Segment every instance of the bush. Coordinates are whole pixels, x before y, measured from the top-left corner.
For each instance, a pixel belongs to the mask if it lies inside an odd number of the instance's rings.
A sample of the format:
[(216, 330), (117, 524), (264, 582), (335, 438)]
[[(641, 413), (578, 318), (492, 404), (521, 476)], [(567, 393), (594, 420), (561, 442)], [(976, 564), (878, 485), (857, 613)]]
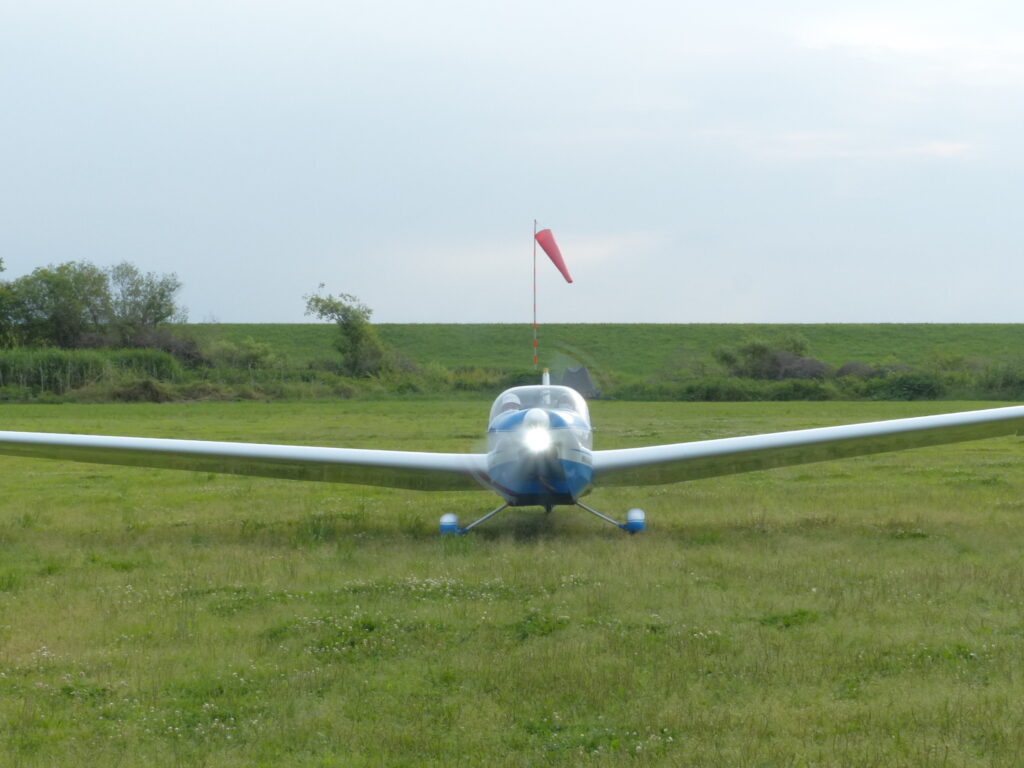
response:
[(180, 364), (169, 354), (156, 350), (68, 350), (53, 348), (22, 349), (0, 351), (0, 387), (16, 386), (34, 393), (49, 392), (60, 395), (87, 385), (129, 378), (149, 378), (173, 381), (182, 378), (183, 372)]
[(830, 366), (813, 358), (793, 355), (786, 352), (781, 352), (776, 355), (777, 373), (777, 379), (825, 379), (831, 375), (832, 371)]
[(178, 388), (179, 399), (188, 400), (219, 401), (233, 399), (233, 394), (217, 383), (206, 380), (192, 381)]
[(857, 361), (851, 361), (841, 366), (836, 372), (836, 378), (850, 377), (858, 379), (866, 379), (873, 378), (879, 375), (878, 371), (871, 365)]
[(110, 391), (110, 398), (117, 402), (169, 402), (177, 399), (177, 394), (167, 383), (150, 378), (144, 378), (125, 382), (114, 386)]
[(839, 393), (838, 389), (830, 383), (817, 380), (791, 379), (786, 381), (775, 383), (768, 387), (768, 399), (779, 401), (792, 401), (796, 400), (813, 401), (818, 401), (838, 399)]
[(745, 379), (723, 377), (703, 379), (684, 383), (634, 380), (622, 383), (611, 389), (610, 396), (614, 399), (638, 401), (663, 401), (730, 402), (768, 399), (765, 395), (766, 388), (763, 383)]
[(1024, 361), (1013, 361), (995, 364), (987, 367), (978, 375), (978, 386), (981, 391), (981, 396), (986, 398), (1012, 400), (1024, 400)]
[(32, 394), (31, 390), (25, 387), (14, 384), (9, 385), (0, 387), (0, 402), (12, 402), (25, 401), (30, 399)]
[(744, 379), (724, 378), (712, 378), (686, 384), (675, 399), (690, 401), (721, 402), (738, 402), (763, 399), (758, 393), (764, 387), (756, 382)]
[(195, 340), (182, 334), (179, 328), (165, 326), (161, 326), (154, 328), (144, 328), (137, 331), (131, 341), (131, 347), (145, 348), (163, 351), (171, 355), (182, 364), (189, 367), (198, 367), (208, 363)]
[(610, 392), (610, 397), (614, 399), (637, 401), (664, 401), (684, 399), (690, 399), (682, 396), (683, 389), (679, 384), (664, 382), (634, 380), (616, 385)]
[(714, 356), (733, 376), (758, 380), (813, 379), (823, 379), (831, 374), (831, 367), (813, 358), (805, 356), (807, 345), (806, 340), (798, 336), (791, 336), (773, 342), (760, 339), (750, 340), (734, 348), (725, 348), (715, 351)]
[(451, 371), (451, 387), (457, 391), (480, 392), (496, 392), (516, 386), (539, 383), (539, 373), (532, 371), (511, 371), (487, 368), (480, 368), (458, 367)]
[(155, 349), (148, 349), (140, 348), (136, 349), (115, 350), (106, 352), (111, 362), (120, 372), (135, 375), (140, 375), (162, 380), (179, 381), (184, 375), (184, 370), (180, 362), (168, 352)]
[(865, 394), (873, 399), (888, 400), (917, 400), (938, 399), (943, 396), (945, 389), (942, 379), (934, 373), (916, 372), (900, 373), (869, 381), (865, 388)]
[(257, 342), (250, 336), (236, 343), (227, 340), (217, 341), (210, 345), (206, 356), (215, 366), (239, 368), (266, 368), (280, 365), (280, 358), (274, 353), (269, 344)]

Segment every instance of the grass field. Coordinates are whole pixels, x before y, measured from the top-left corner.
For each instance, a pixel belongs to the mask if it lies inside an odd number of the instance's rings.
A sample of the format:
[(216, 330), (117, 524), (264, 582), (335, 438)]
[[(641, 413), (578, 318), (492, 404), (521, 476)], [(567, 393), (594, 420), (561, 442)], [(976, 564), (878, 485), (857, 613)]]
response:
[[(646, 489), (596, 490), (589, 503), (613, 515), (637, 504), (647, 509), (649, 531), (631, 538), (579, 511), (509, 510), (465, 538), (441, 539), (435, 534), (439, 514), (455, 510), (466, 521), (494, 501), (486, 493), (436, 494), (0, 458), (0, 765), (288, 766), (555, 765), (790, 766), (1019, 766), (1024, 758), (1024, 445), (1009, 438)], [(487, 407), (478, 401), (390, 401), (2, 407), (2, 428), (455, 451), (478, 449)], [(978, 407), (972, 403), (808, 403), (676, 404), (594, 402), (598, 449), (871, 420)]]
[[(650, 377), (683, 365), (711, 361), (715, 349), (737, 345), (753, 337), (773, 337), (796, 333), (806, 338), (810, 355), (835, 366), (854, 360), (875, 364), (893, 360), (917, 367), (938, 356), (964, 356), (970, 359), (1024, 359), (1024, 324), (805, 324), (797, 325), (691, 324), (553, 324), (540, 326), (541, 350), (546, 363), (555, 367), (583, 363), (598, 371)], [(377, 327), (383, 340), (409, 359), (420, 364), (435, 362), (447, 367), (474, 366), (513, 369), (529, 369), (532, 359), (531, 330), (527, 325), (484, 325), (382, 324)], [(334, 327), (324, 324), (194, 324), (187, 327), (201, 340), (223, 339), (236, 342), (248, 338), (267, 343), (297, 365), (331, 356)]]

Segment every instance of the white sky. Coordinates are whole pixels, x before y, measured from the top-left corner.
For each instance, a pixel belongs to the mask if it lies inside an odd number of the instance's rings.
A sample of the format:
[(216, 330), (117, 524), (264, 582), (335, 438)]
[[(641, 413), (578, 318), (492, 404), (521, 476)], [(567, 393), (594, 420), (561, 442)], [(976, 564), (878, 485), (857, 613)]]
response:
[(553, 229), (576, 283), (568, 287), (549, 263), (540, 264), (540, 320), (567, 322), (671, 322), (1024, 321), (1024, 231), (1024, 4), (1007, 2), (775, 2), (433, 1), (0, 0), (0, 251), (10, 279), (46, 264), (78, 259), (106, 266), (126, 259), (146, 270), (178, 273), (192, 321), (260, 322), (303, 321), (303, 296), (325, 282), (328, 291), (357, 294), (382, 322), (529, 322), (532, 220)]

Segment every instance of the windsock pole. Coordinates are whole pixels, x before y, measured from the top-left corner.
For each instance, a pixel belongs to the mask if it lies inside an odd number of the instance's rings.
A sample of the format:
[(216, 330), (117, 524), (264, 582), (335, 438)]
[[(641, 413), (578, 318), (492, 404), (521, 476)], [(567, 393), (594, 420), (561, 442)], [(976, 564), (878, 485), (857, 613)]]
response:
[(534, 219), (533, 246), (533, 361), (534, 369), (537, 370), (539, 362), (538, 352), (537, 313), (537, 241), (536, 237), (537, 233), (537, 221)]

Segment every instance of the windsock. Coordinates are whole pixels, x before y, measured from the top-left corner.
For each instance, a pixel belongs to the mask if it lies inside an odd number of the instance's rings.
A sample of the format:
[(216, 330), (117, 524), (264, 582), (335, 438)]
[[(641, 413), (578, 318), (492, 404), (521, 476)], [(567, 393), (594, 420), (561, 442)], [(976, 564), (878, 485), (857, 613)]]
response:
[(568, 283), (574, 282), (566, 266), (557, 244), (550, 229), (545, 229), (536, 233), (535, 238), (538, 243)]

